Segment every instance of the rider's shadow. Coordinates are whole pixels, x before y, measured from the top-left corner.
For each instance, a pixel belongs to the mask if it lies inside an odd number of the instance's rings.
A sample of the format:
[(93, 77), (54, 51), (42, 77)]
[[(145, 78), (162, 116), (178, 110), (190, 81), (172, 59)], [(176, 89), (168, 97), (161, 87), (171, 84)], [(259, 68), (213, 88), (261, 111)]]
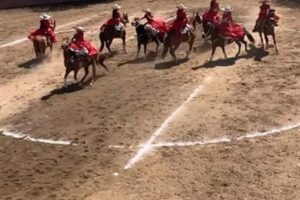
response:
[(64, 87), (55, 89), (51, 91), (48, 95), (43, 96), (41, 99), (43, 101), (45, 101), (51, 98), (52, 96), (57, 95), (61, 95), (69, 93), (73, 93), (81, 90), (84, 88), (81, 86), (80, 87), (78, 83), (73, 83), (75, 84), (68, 85), (68, 87)]
[(227, 67), (235, 65), (236, 61), (240, 59), (249, 59), (253, 58), (256, 62), (257, 61), (261, 62), (263, 57), (265, 57), (269, 55), (269, 52), (268, 52), (261, 48), (257, 48), (253, 45), (250, 45), (250, 49), (246, 54), (242, 54), (238, 56), (231, 57), (231, 58), (215, 60), (210, 62), (207, 62), (202, 65), (194, 67), (191, 69), (196, 70), (202, 68), (206, 68), (223, 67)]

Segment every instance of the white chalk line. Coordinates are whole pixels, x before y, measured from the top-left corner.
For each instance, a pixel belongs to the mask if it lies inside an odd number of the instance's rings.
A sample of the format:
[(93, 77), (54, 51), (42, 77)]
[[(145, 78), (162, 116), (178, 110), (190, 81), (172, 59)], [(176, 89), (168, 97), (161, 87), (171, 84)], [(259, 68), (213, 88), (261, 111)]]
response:
[(294, 124), (282, 127), (283, 128), (275, 128), (267, 131), (259, 132), (252, 132), (236, 138), (231, 138), (227, 136), (222, 137), (218, 138), (215, 138), (207, 140), (196, 141), (180, 142), (167, 142), (152, 144), (144, 144), (134, 147), (135, 146), (116, 145), (112, 145), (108, 147), (110, 148), (119, 149), (123, 149), (127, 148), (131, 149), (136, 148), (144, 148), (142, 147), (151, 148), (174, 147), (185, 147), (206, 145), (213, 144), (218, 144), (229, 143), (250, 139), (255, 139), (257, 138), (269, 136), (277, 134), (283, 134), (287, 131), (295, 129), (300, 128), (300, 122), (295, 124)]
[[(88, 17), (83, 18), (79, 20), (73, 21), (69, 23), (62, 25), (58, 26), (57, 28), (58, 30), (63, 28), (78, 24), (89, 20), (93, 18), (95, 18), (99, 16), (95, 14), (96, 15), (92, 15)], [(20, 38), (22, 39), (15, 40), (11, 42), (10, 42), (0, 45), (0, 49), (3, 48), (13, 46), (24, 42), (28, 40), (28, 38)]]
[[(136, 163), (141, 160), (144, 156), (150, 152), (153, 148), (154, 147), (152, 143), (169, 127), (170, 122), (172, 122), (185, 108), (188, 103), (203, 92), (204, 85), (201, 85), (197, 87), (189, 97), (189, 98), (182, 103), (163, 123), (161, 125), (152, 135), (146, 143), (142, 145), (138, 152), (136, 153), (134, 157), (131, 158), (125, 166), (124, 169), (128, 169), (130, 168)], [(204, 82), (209, 80), (210, 78), (209, 76)]]
[(13, 131), (0, 131), (0, 134), (7, 137), (11, 137), (17, 139), (33, 142), (38, 143), (42, 143), (56, 145), (77, 145), (70, 141), (58, 140), (45, 139), (35, 138), (34, 138), (30, 136), (26, 135), (22, 133), (20, 133)]

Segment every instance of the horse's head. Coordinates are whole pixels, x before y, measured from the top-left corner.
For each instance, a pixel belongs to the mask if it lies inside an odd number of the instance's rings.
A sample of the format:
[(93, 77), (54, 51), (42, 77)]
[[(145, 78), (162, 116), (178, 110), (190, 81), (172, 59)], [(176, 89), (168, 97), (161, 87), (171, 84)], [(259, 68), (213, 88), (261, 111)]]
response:
[(69, 43), (70, 39), (67, 37), (65, 38), (63, 38), (61, 46), (62, 50), (67, 51), (69, 48)]
[(195, 21), (200, 24), (203, 23), (203, 19), (201, 15), (200, 15), (198, 11), (195, 16)]
[(214, 24), (208, 21), (206, 22), (204, 22), (203, 25), (203, 30), (202, 37), (203, 39), (207, 39), (207, 38), (211, 37), (215, 28)]
[(137, 27), (140, 25), (141, 25), (139, 21), (141, 19), (139, 17), (135, 17), (133, 20), (133, 22), (131, 22), (131, 25), (136, 28)]
[(127, 23), (129, 23), (129, 18), (127, 13), (123, 13), (123, 22), (126, 26)]

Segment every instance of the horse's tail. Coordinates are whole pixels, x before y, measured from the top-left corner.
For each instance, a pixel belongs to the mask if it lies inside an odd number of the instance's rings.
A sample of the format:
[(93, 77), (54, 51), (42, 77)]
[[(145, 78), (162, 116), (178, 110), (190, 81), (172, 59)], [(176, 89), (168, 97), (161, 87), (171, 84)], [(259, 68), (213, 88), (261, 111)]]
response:
[(168, 50), (169, 52), (170, 46), (170, 38), (168, 35), (164, 43), (164, 48), (162, 54), (162, 58), (165, 58), (167, 54)]
[(247, 37), (251, 43), (255, 43), (255, 40), (251, 33), (245, 28), (244, 27), (245, 33)]

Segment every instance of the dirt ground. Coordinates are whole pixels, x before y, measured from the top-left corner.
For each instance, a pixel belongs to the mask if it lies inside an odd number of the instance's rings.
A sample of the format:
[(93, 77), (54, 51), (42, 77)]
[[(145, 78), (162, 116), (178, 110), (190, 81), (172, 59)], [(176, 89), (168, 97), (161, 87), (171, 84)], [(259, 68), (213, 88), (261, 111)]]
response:
[[(182, 46), (178, 52), (179, 59), (174, 63), (169, 56), (164, 60), (154, 57), (135, 59), (136, 45), (133, 28), (128, 26), (127, 54), (122, 53), (120, 42), (113, 43), (115, 55), (107, 61), (109, 73), (99, 68), (97, 82), (92, 86), (86, 86), (82, 89), (73, 85), (66, 89), (62, 89), (64, 68), (61, 50), (58, 43), (53, 53), (41, 63), (35, 60), (31, 44), (27, 41), (10, 47), (0, 48), (0, 129), (15, 130), (35, 138), (71, 140), (75, 145), (58, 145), (39, 143), (4, 136), (0, 135), (0, 200), (152, 200), (247, 199), (289, 200), (300, 199), (300, 145), (299, 128), (283, 131), (277, 134), (227, 143), (174, 147), (163, 146), (155, 149), (126, 171), (123, 166), (139, 151), (138, 145), (144, 144), (163, 123), (193, 92), (199, 85), (203, 86), (203, 92), (187, 103), (185, 107), (159, 136), (154, 143), (179, 142), (192, 142), (224, 137), (237, 138), (251, 132), (258, 131), (262, 132), (299, 123), (300, 96), (300, 5), (297, 0), (275, 0), (271, 2), (281, 17), (280, 25), (277, 30), (279, 54), (272, 48), (267, 52), (260, 49), (259, 40), (255, 34), (256, 42), (248, 54), (243, 51), (241, 57), (234, 57), (237, 50), (235, 44), (227, 47), (229, 58), (225, 61), (219, 49), (213, 63), (207, 63), (210, 53), (209, 43), (205, 43), (201, 38), (201, 28), (197, 29), (197, 40), (190, 59), (185, 59), (186, 46)], [(77, 23), (86, 27), (89, 32), (88, 38), (99, 47), (98, 28), (105, 19), (110, 17), (110, 7), (117, 2), (129, 13), (130, 19), (142, 15), (141, 9), (149, 7), (161, 18), (171, 17), (179, 0), (123, 0), (82, 6), (57, 6), (0, 10), (0, 45), (25, 37), (38, 23), (38, 16), (43, 12), (49, 12), (54, 16), (60, 26), (80, 19), (88, 18)], [(257, 15), (258, 3), (240, 0), (226, 0), (234, 9), (235, 20), (251, 30)], [(185, 0), (190, 14), (199, 9), (203, 13), (210, 1), (196, 1)], [(58, 28), (59, 39), (72, 35), (72, 28), (76, 23)], [(151, 44), (150, 51), (155, 48)], [(110, 147), (117, 145), (121, 148)], [(71, 76), (69, 82), (73, 81)]]

